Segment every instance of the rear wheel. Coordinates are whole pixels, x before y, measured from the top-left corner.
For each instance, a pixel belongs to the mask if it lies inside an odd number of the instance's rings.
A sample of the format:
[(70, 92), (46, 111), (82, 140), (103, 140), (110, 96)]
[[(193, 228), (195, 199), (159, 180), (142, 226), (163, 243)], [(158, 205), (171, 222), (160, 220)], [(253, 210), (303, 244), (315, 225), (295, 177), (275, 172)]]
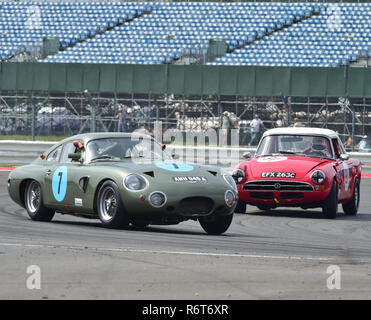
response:
[(99, 217), (102, 223), (105, 227), (112, 228), (124, 228), (128, 227), (129, 223), (121, 198), (119, 190), (116, 184), (112, 181), (106, 181), (101, 187), (98, 192), (97, 201), (96, 205)]
[(231, 215), (223, 216), (217, 216), (210, 218), (206, 217), (202, 218), (199, 219), (200, 224), (205, 231), (209, 234), (211, 234), (215, 235), (224, 233), (228, 229), (231, 224), (233, 218), (233, 214), (229, 214)]
[(33, 180), (27, 183), (25, 194), (25, 206), (29, 216), (32, 220), (39, 221), (43, 221), (47, 222), (51, 221), (54, 216), (55, 212), (54, 210), (46, 208), (43, 203), (43, 197), (42, 190), (40, 185), (37, 181)]
[(332, 187), (332, 188), (328, 197), (325, 201), (323, 206), (322, 211), (325, 217), (329, 219), (334, 219), (337, 217), (338, 207), (338, 189), (336, 181), (334, 180)]
[(240, 201), (238, 201), (234, 212), (239, 213), (244, 213), (246, 212), (246, 208), (247, 206), (246, 202)]
[(344, 213), (347, 215), (354, 216), (357, 214), (359, 206), (360, 196), (360, 188), (358, 180), (356, 180), (354, 187), (352, 199), (348, 202), (342, 205)]

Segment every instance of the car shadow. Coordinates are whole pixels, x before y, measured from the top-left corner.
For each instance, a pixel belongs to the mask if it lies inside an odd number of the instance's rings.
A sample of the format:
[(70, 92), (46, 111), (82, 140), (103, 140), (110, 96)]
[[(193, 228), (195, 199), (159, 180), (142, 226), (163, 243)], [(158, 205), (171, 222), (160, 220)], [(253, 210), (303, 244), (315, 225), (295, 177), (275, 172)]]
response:
[[(261, 210), (256, 210), (245, 213), (250, 216), (258, 216), (277, 217), (300, 218), (309, 219), (307, 218), (314, 219), (320, 219), (331, 220), (333, 219), (328, 219), (323, 215), (321, 211), (307, 210), (302, 209), (300, 210), (287, 210), (283, 209)], [(341, 210), (339, 210), (337, 218), (333, 220), (361, 221), (371, 221), (371, 214), (363, 213), (359, 213), (355, 216), (348, 216), (344, 214)]]

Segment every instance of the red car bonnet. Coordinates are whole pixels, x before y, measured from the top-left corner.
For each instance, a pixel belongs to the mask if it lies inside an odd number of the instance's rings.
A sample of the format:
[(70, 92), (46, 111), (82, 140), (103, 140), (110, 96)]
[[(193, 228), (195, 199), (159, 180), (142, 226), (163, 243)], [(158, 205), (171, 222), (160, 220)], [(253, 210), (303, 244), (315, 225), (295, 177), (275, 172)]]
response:
[(277, 156), (265, 156), (251, 159), (250, 161), (246, 162), (247, 172), (249, 181), (251, 178), (258, 179), (262, 179), (261, 176), (262, 172), (288, 172), (296, 174), (296, 179), (302, 179), (309, 172), (316, 167), (323, 164), (332, 161), (327, 159), (305, 157), (297, 156), (292, 156), (281, 155)]

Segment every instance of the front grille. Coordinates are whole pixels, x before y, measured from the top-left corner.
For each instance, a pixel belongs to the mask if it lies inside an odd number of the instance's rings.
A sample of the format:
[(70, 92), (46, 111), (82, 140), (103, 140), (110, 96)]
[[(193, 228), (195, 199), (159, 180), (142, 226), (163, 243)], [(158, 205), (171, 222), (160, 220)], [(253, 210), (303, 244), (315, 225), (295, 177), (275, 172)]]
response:
[(266, 191), (313, 191), (313, 186), (310, 184), (305, 182), (289, 181), (267, 180), (261, 180), (257, 181), (252, 181), (248, 182), (244, 185), (243, 190)]
[(180, 201), (179, 209), (182, 214), (185, 215), (206, 215), (210, 213), (213, 208), (213, 202), (214, 201), (209, 198), (205, 197), (190, 197), (184, 199)]
[(281, 192), (280, 195), (280, 199), (299, 199), (304, 198), (304, 193), (300, 192)]
[(253, 198), (260, 199), (273, 199), (273, 192), (250, 192), (250, 196)]

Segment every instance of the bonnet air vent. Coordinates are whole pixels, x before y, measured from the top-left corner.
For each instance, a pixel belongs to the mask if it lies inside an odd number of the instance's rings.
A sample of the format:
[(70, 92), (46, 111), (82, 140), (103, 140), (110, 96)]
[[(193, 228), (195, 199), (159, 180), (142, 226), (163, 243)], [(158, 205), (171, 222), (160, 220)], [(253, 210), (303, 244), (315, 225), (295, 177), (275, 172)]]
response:
[(152, 171), (148, 171), (150, 172), (145, 172), (143, 173), (149, 176), (154, 177), (154, 172)]
[(208, 170), (209, 173), (215, 176), (217, 175), (217, 172), (215, 171), (210, 171)]

